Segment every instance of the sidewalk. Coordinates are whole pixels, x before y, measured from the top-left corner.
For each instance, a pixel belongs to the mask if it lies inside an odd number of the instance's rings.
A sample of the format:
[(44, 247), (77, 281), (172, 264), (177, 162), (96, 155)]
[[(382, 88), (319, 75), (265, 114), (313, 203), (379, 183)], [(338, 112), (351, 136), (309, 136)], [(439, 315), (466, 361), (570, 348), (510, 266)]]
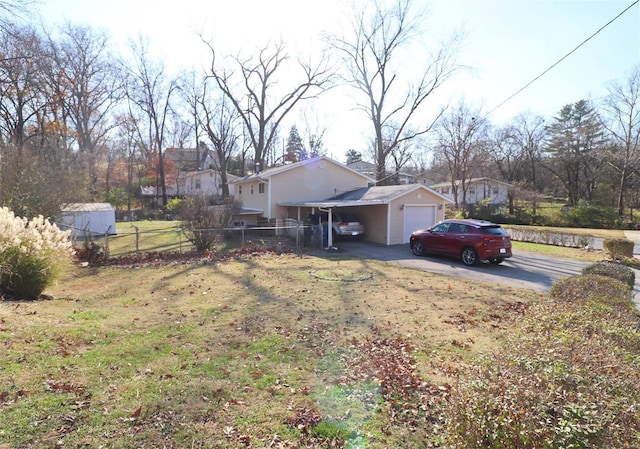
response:
[(629, 240), (634, 242), (634, 250), (633, 252), (634, 256), (640, 256), (640, 231), (638, 230), (624, 230), (625, 238)]
[[(624, 230), (625, 238), (629, 240), (634, 242), (634, 249), (633, 253), (635, 258), (640, 258), (640, 231), (636, 230)], [(636, 309), (640, 311), (640, 270), (634, 270), (636, 273), (636, 281), (634, 289), (634, 298), (633, 300), (636, 306)]]

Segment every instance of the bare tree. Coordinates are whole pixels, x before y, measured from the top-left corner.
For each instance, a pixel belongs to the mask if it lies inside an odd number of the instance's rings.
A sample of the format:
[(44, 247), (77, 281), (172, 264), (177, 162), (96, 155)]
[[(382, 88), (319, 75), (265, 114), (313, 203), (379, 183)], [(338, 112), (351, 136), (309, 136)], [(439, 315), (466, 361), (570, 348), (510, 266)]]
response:
[(604, 100), (605, 126), (614, 140), (613, 158), (610, 162), (619, 176), (617, 206), (620, 217), (624, 216), (625, 197), (631, 177), (639, 175), (640, 167), (640, 65), (635, 65), (625, 83), (617, 82), (612, 83), (608, 88), (609, 94)]
[[(540, 163), (540, 149), (544, 136), (544, 120), (540, 117), (534, 117), (527, 115), (519, 115), (512, 123), (500, 128), (495, 128), (492, 133), (489, 150), (503, 180), (514, 186), (518, 185), (522, 191), (537, 192), (538, 178), (537, 174)], [(514, 200), (513, 189), (508, 192), (509, 212), (514, 214)], [(534, 201), (533, 206), (535, 215), (536, 202)]]
[[(50, 113), (55, 109), (52, 92), (43, 81), (48, 59), (41, 35), (31, 26), (6, 24), (0, 30), (0, 123), (0, 205), (8, 206), (17, 214), (27, 217), (37, 215), (54, 216), (63, 202), (83, 200), (85, 189), (80, 185), (75, 156), (60, 145), (65, 126)], [(59, 179), (66, 179), (63, 184)]]
[(425, 66), (420, 70), (415, 80), (402, 77), (408, 71), (403, 71), (400, 63), (403, 52), (419, 37), (423, 37), (420, 26), (425, 16), (424, 12), (414, 12), (411, 0), (398, 0), (386, 9), (380, 0), (372, 2), (363, 2), (364, 8), (355, 11), (352, 21), (351, 35), (333, 39), (333, 45), (340, 53), (346, 69), (345, 80), (361, 94), (362, 100), (357, 103), (357, 107), (366, 113), (373, 126), (377, 179), (385, 180), (387, 157), (401, 144), (430, 131), (444, 110), (440, 108), (432, 119), (426, 120), (419, 114), (424, 110), (435, 91), (457, 71), (458, 67), (454, 59), (459, 38), (456, 34), (447, 42), (442, 43), (433, 54), (421, 54), (420, 59), (425, 61)]
[(438, 140), (437, 149), (446, 162), (451, 183), (452, 194), (456, 208), (466, 206), (466, 197), (469, 180), (476, 176), (487, 145), (487, 133), (489, 125), (488, 121), (481, 117), (481, 110), (470, 110), (462, 100), (456, 107), (443, 116), (437, 127)]
[(41, 63), (44, 53), (41, 38), (35, 29), (29, 26), (12, 25), (3, 28), (0, 34), (0, 87), (0, 135), (5, 142), (14, 144), (17, 148), (21, 149), (29, 136), (27, 132), (27, 125), (33, 124), (38, 111), (44, 104), (42, 85), (42, 67)]
[(163, 206), (167, 204), (167, 194), (164, 161), (164, 148), (171, 110), (172, 96), (178, 87), (177, 80), (166, 76), (164, 66), (160, 63), (151, 61), (148, 56), (148, 49), (146, 44), (141, 40), (133, 46), (134, 59), (133, 69), (129, 71), (125, 88), (127, 97), (144, 115), (145, 124), (136, 121), (141, 139), (139, 140), (145, 147), (146, 152), (157, 156), (158, 187), (160, 186)]
[(0, 28), (4, 28), (11, 25), (16, 22), (16, 19), (25, 19), (30, 15), (32, 6), (36, 3), (36, 0), (0, 0)]
[[(329, 84), (331, 77), (324, 58), (315, 64), (298, 61), (297, 65), (288, 64), (289, 58), (282, 43), (264, 46), (254, 57), (243, 58), (239, 56), (230, 58), (237, 71), (222, 67), (212, 44), (203, 40), (211, 51), (212, 57), (210, 71), (210, 75), (238, 113), (243, 123), (254, 151), (254, 163), (264, 166), (268, 150), (272, 148), (282, 121), (300, 102), (317, 97)], [(286, 81), (287, 87), (282, 87), (285, 77), (297, 77), (297, 81)]]
[(72, 25), (68, 23), (61, 29), (60, 40), (55, 40), (49, 35), (49, 48), (51, 64), (46, 75), (48, 84), (64, 111), (63, 116), (67, 118), (80, 156), (86, 166), (89, 182), (89, 190), (94, 199), (98, 194), (96, 165), (98, 161), (98, 150), (103, 144), (108, 134), (113, 127), (112, 112), (122, 98), (122, 91), (116, 65), (108, 52), (109, 44), (109, 36), (103, 31), (96, 31), (89, 27)]
[(542, 178), (539, 173), (541, 162), (542, 145), (546, 136), (545, 121), (542, 116), (533, 116), (526, 114), (520, 114), (515, 118), (513, 123), (509, 128), (509, 135), (519, 147), (522, 159), (526, 161), (526, 165), (523, 169), (522, 177), (527, 187), (539, 192), (543, 191)]
[(221, 178), (223, 197), (226, 198), (230, 197), (227, 175), (227, 166), (237, 147), (240, 133), (238, 127), (240, 117), (236, 109), (232, 106), (230, 101), (227, 96), (221, 95), (217, 98), (210, 98), (205, 84), (203, 94), (199, 102), (200, 108), (202, 112), (199, 116), (200, 123), (213, 146), (214, 158), (214, 162)]

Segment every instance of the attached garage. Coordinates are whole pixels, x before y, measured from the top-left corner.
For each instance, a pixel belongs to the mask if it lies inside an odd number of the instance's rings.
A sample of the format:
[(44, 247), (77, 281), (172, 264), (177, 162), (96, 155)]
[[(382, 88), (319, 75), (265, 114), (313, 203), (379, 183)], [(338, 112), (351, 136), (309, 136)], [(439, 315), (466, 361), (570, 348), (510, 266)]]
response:
[(316, 210), (333, 210), (346, 208), (350, 211), (358, 214), (365, 228), (364, 240), (385, 245), (391, 245), (407, 243), (410, 235), (414, 230), (426, 228), (443, 219), (446, 206), (452, 203), (449, 199), (421, 184), (411, 184), (394, 186), (375, 186), (357, 189), (326, 200), (286, 202), (278, 204), (287, 208), (289, 218), (297, 218), (304, 217)]
[(408, 243), (412, 232), (419, 229), (425, 229), (435, 224), (438, 220), (437, 209), (437, 205), (427, 205), (407, 204), (404, 209), (404, 224), (403, 243)]

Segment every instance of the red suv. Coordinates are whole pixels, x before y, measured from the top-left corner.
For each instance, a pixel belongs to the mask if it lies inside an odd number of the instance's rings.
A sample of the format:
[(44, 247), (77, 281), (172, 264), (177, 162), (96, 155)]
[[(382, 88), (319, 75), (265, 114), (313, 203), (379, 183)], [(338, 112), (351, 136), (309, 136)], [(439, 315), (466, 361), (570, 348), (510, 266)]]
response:
[(459, 257), (464, 264), (470, 266), (475, 265), (480, 261), (487, 260), (492, 263), (497, 264), (503, 263), (504, 259), (512, 256), (510, 236), (501, 226), (488, 221), (469, 219), (461, 220), (453, 219), (440, 222), (428, 229), (413, 232), (410, 238), (410, 247), (413, 253), (418, 256), (430, 253)]

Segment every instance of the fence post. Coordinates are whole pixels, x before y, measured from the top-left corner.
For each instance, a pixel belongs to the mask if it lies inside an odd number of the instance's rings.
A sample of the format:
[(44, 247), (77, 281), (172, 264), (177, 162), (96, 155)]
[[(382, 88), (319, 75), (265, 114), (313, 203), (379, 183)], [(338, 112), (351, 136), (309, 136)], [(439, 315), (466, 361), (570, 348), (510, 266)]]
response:
[(136, 259), (139, 260), (139, 228), (136, 226), (134, 226), (135, 230), (135, 241), (136, 255)]
[(105, 234), (105, 252), (104, 257), (105, 261), (109, 259), (109, 235), (107, 231)]

